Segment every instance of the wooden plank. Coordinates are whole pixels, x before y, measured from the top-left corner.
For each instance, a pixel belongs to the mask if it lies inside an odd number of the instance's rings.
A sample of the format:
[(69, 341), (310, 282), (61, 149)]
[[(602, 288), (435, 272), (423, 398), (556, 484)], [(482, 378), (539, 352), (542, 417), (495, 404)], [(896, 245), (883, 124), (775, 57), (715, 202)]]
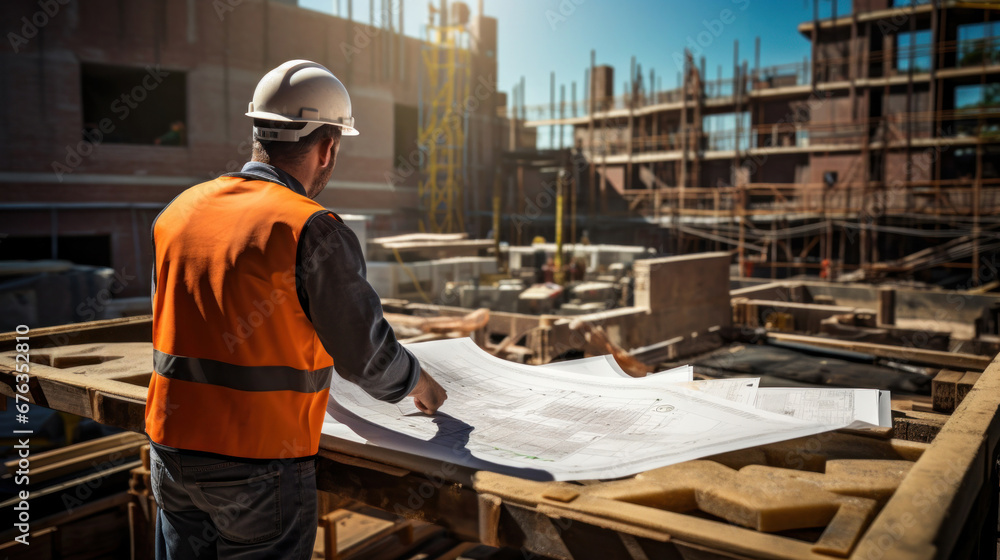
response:
[[(442, 462), (324, 437), (322, 447), (359, 460), (335, 462), (328, 457), (321, 459), (319, 487), (376, 504), (402, 506), (406, 515), (425, 518), (446, 524), (464, 538), (474, 538), (480, 533), (476, 492), (469, 487), (473, 471)], [(954, 418), (964, 418), (961, 428), (953, 428), (958, 442), (946, 448), (939, 447), (939, 437), (924, 455), (954, 456), (954, 464), (940, 463), (954, 471), (935, 471), (923, 479), (926, 500), (908, 503), (909, 510), (897, 507), (897, 513), (906, 511), (919, 518), (895, 518), (906, 530), (918, 519), (920, 532), (930, 536), (911, 536), (916, 530), (905, 531), (907, 539), (941, 537), (929, 550), (921, 542), (900, 543), (892, 526), (883, 527), (890, 550), (884, 558), (931, 558), (924, 552), (938, 549), (940, 558), (946, 558), (958, 536), (950, 527), (961, 526), (973, 510), (975, 496), (982, 494), (986, 468), (999, 436), (996, 407), (1000, 384), (985, 373), (976, 385), (970, 385), (968, 396), (958, 407)], [(531, 530), (540, 529), (541, 523), (556, 524), (561, 516), (587, 520), (611, 535), (649, 539), (652, 534), (666, 535), (661, 529), (669, 524), (681, 529), (667, 532), (728, 557), (818, 558), (787, 535), (766, 535), (735, 527), (720, 526), (719, 522), (681, 513), (661, 511), (634, 503), (626, 504), (613, 500), (587, 503), (598, 498), (585, 496), (565, 502), (546, 498), (547, 492), (536, 497), (518, 487), (508, 496), (501, 496), (504, 514), (500, 516), (498, 538), (505, 538), (520, 527)], [(533, 510), (539, 517), (528, 525), (514, 526), (508, 514), (510, 504), (542, 503), (542, 508)], [(86, 403), (95, 415), (106, 409), (103, 384), (99, 391), (90, 386)], [(809, 454), (803, 461), (815, 459), (818, 470), (826, 454), (835, 449), (836, 439), (820, 439), (822, 452)], [(796, 449), (773, 445), (774, 457), (798, 459), (807, 447), (798, 444)], [(59, 376), (49, 381), (64, 391), (80, 388)], [(853, 445), (850, 452), (859, 458), (873, 454), (861, 445)], [(937, 519), (925, 515), (928, 503), (944, 517)], [(978, 443), (961, 438), (971, 433), (981, 435)], [(864, 549), (879, 557), (885, 548)], [(383, 464), (395, 467), (389, 470), (371, 467)], [(942, 489), (925, 486), (941, 481)], [(414, 492), (429, 490), (430, 497)], [(82, 383), (87, 386), (86, 376), (79, 375)], [(133, 400), (126, 408), (142, 404)], [(881, 514), (874, 523), (883, 522)], [(788, 549), (788, 540), (796, 543)]]
[[(403, 517), (422, 520), (444, 526), (460, 538), (468, 540), (478, 539), (477, 496), (470, 484), (455, 484), (454, 479), (472, 480), (470, 475), (463, 475), (464, 468), (411, 455), (415, 467), (419, 463), (436, 466), (429, 468), (422, 466), (410, 474), (401, 477), (366, 468), (359, 468), (336, 462), (321, 456), (317, 466), (317, 489), (363, 502)], [(368, 460), (379, 460), (369, 454), (364, 454)], [(328, 438), (320, 447), (330, 446)], [(362, 447), (374, 448), (370, 445)]]
[(499, 531), (503, 500), (500, 498), (487, 493), (481, 493), (478, 497), (479, 542), (491, 546), (500, 546)]
[[(128, 536), (128, 521), (127, 508), (118, 507), (106, 509), (89, 517), (79, 519), (72, 523), (59, 523), (58, 539), (63, 558), (71, 558), (80, 560), (89, 559), (121, 558), (129, 554), (130, 542)], [(72, 555), (66, 553), (72, 551)]]
[[(130, 432), (126, 432), (103, 437), (71, 445), (48, 451), (31, 454), (31, 464), (34, 469), (60, 462), (87, 454), (105, 450), (129, 443), (136, 442), (146, 442), (146, 438), (142, 435)], [(3, 463), (8, 472), (17, 465), (18, 459), (13, 459)]]
[[(47, 496), (60, 493), (66, 490), (82, 484), (86, 484), (104, 479), (111, 475), (124, 471), (128, 471), (141, 465), (141, 461), (134, 461), (110, 467), (88, 475), (63, 482), (37, 490), (32, 490), (30, 499), (35, 500)], [(20, 501), (16, 496), (0, 503), (0, 509), (11, 507)], [(4, 540), (0, 535), (0, 541)], [(128, 498), (127, 494), (124, 495)]]
[[(94, 391), (92, 398), (93, 419), (97, 422), (140, 433), (144, 431), (145, 399), (140, 400), (108, 393), (104, 391)], [(140, 392), (145, 393), (145, 389)], [(123, 383), (119, 385), (127, 385)]]
[(379, 244), (408, 242), (419, 241), (437, 242), (460, 241), (468, 238), (468, 233), (450, 233), (446, 234), (422, 233), (413, 233), (411, 234), (405, 234), (375, 238), (370, 240), (372, 243)]
[[(125, 492), (123, 492), (74, 508), (71, 512), (61, 511), (55, 514), (31, 520), (32, 531), (40, 531), (47, 528), (69, 523), (105, 510), (124, 506), (130, 502), (132, 497)], [(15, 527), (0, 533), (0, 542), (12, 541), (18, 533)], [(80, 481), (73, 481), (74, 485)]]
[[(489, 332), (496, 334), (508, 334), (523, 333), (539, 325), (540, 317), (536, 315), (530, 315), (517, 313), (490, 311), (489, 320), (486, 327)], [(467, 315), (470, 310), (465, 308), (416, 303), (412, 303), (406, 306), (407, 310), (416, 313), (430, 314), (443, 317), (457, 317)]]
[[(92, 419), (93, 415), (92, 403), (87, 389), (81, 385), (86, 384), (87, 380), (81, 376), (77, 383), (67, 383), (61, 375), (56, 378), (50, 378), (37, 373), (38, 368), (33, 368), (34, 377), (39, 383), (41, 399), (37, 399), (32, 395), (32, 402), (54, 410), (65, 412)], [(6, 373), (2, 365), (0, 365), (0, 374)], [(0, 389), (6, 388), (0, 384)]]
[(425, 333), (438, 333), (445, 334), (455, 331), (469, 333), (485, 327), (489, 323), (490, 311), (485, 308), (480, 308), (461, 317), (442, 316), (432, 317), (425, 317), (392, 313), (384, 313), (384, 318), (394, 326), (405, 326), (419, 329)]
[(326, 553), (328, 558), (338, 558), (349, 555), (349, 549), (365, 544), (365, 541), (372, 540), (386, 536), (397, 525), (393, 521), (371, 516), (348, 510), (339, 510), (321, 517), (321, 523), (325, 531), (324, 538), (326, 546)]
[(910, 408), (914, 411), (928, 413), (935, 413), (934, 409), (932, 405), (923, 403), (913, 403)]
[[(476, 543), (462, 542), (464, 543), (458, 543), (434, 558), (434, 560), (457, 560), (465, 554), (465, 553), (478, 546)], [(417, 560), (418, 557), (414, 557), (413, 560)]]
[(873, 356), (929, 365), (966, 370), (985, 369), (993, 360), (989, 357), (962, 353), (946, 352), (877, 344), (847, 341), (802, 335), (779, 333), (768, 333), (768, 338), (780, 341), (794, 342), (819, 347), (846, 350), (873, 355)]
[(958, 382), (956, 388), (956, 406), (961, 403), (972, 389), (981, 376), (981, 372), (970, 371), (965, 373)]
[(942, 369), (934, 378), (932, 382), (932, 397), (933, 409), (938, 412), (949, 413), (953, 411), (956, 405), (957, 385), (964, 375), (963, 372), (945, 369)]
[[(31, 403), (55, 410), (93, 419), (102, 423), (138, 432), (143, 430), (146, 389), (145, 383), (151, 372), (151, 363), (146, 360), (152, 347), (146, 342), (141, 344), (133, 343), (102, 342), (95, 345), (73, 345), (41, 353), (49, 356), (76, 357), (109, 357), (113, 358), (66, 368), (52, 367), (38, 363), (32, 363), (29, 399)], [(0, 355), (0, 393), (13, 396), (16, 377), (16, 363), (10, 353)]]
[(0, 545), (0, 552), (5, 560), (33, 560), (57, 558), (58, 527), (48, 527), (37, 530), (32, 530), (29, 535), (29, 545), (25, 546), (22, 542), (11, 540)]
[[(534, 503), (544, 505), (544, 512), (548, 518), (564, 518), (601, 527), (614, 523), (614, 527), (628, 534), (640, 533), (645, 536), (656, 533), (664, 539), (677, 538), (690, 542), (751, 557), (761, 557), (777, 559), (829, 559), (827, 555), (819, 555), (811, 552), (811, 543), (750, 530), (712, 520), (647, 506), (585, 494), (569, 503), (554, 502), (543, 497), (552, 483), (534, 482), (484, 472), (477, 475), (476, 487), (479, 491), (492, 493), (514, 504)], [(504, 543), (519, 547), (517, 542)]]
[[(38, 385), (29, 395), (29, 402), (48, 408), (92, 419), (101, 423), (136, 432), (143, 432), (146, 388), (110, 378), (68, 373), (61, 370), (36, 365), (32, 370), (32, 378)], [(14, 396), (13, 384), (16, 375), (11, 362), (0, 359), (0, 394)]]
[(1000, 410), (997, 405), (1000, 388), (1000, 361), (992, 363), (911, 471), (869, 529), (851, 558), (880, 558), (884, 560), (947, 559), (954, 548), (976, 499), (982, 493), (997, 452), (997, 440), (1000, 436)]
[[(88, 322), (33, 329), (29, 332), (31, 347), (35, 350), (48, 347), (56, 347), (71, 344), (87, 344), (99, 342), (148, 342), (152, 340), (152, 316), (146, 315)], [(0, 352), (13, 351), (18, 334), (14, 332), (0, 333)]]
[[(470, 485), (475, 470), (470, 468), (447, 463), (443, 463), (439, 460), (367, 444), (350, 441), (323, 434), (320, 440), (320, 450), (334, 452), (328, 456), (323, 453), (319, 454), (322, 459), (330, 459), (326, 462), (331, 465), (335, 462), (349, 466), (360, 466), (367, 470), (384, 474), (397, 478), (404, 477), (415, 477), (421, 480), (431, 477), (441, 478), (443, 469), (448, 471), (448, 484)], [(357, 458), (360, 462), (341, 463), (341, 459), (338, 455)], [(371, 461), (382, 466), (368, 465)], [(410, 473), (405, 475), (401, 472)]]
[(881, 326), (885, 325), (890, 326), (895, 324), (896, 296), (895, 290), (891, 288), (881, 288), (878, 293), (878, 298), (879, 306), (877, 312), (877, 324)]
[(357, 457), (336, 452), (325, 449), (320, 449), (319, 454), (320, 456), (342, 464), (373, 470), (398, 477), (402, 477), (411, 474), (409, 470), (404, 469), (392, 466), (384, 463), (371, 461)]
[(896, 438), (904, 439), (913, 442), (928, 443), (932, 442), (945, 423), (941, 421), (935, 421), (923, 418), (910, 416), (893, 418), (893, 431)]
[[(44, 482), (77, 471), (91, 470), (95, 465), (103, 465), (112, 464), (124, 458), (139, 455), (139, 450), (145, 443), (145, 439), (122, 444), (117, 446), (67, 458), (38, 468), (32, 463), (31, 476), (32, 483)], [(10, 478), (11, 474), (7, 473), (2, 478)]]

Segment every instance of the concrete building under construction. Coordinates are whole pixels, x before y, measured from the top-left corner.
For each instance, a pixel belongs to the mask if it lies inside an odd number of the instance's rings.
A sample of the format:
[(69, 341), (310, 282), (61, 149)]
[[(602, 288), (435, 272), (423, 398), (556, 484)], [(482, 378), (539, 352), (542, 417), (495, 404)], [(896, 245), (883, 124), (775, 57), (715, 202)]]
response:
[[(15, 521), (0, 530), (0, 551), (6, 560), (154, 558), (184, 540), (195, 555), (246, 555), (248, 546), (275, 557), (377, 560), (813, 559), (976, 560), (1000, 558), (1000, 287), (996, 259), (1000, 238), (1000, 3), (939, 0), (855, 0), (847, 17), (836, 8), (797, 26), (812, 55), (783, 66), (762, 67), (759, 44), (734, 46), (731, 70), (711, 72), (701, 53), (678, 49), (664, 57), (679, 70), (676, 89), (661, 88), (662, 76), (633, 62), (622, 93), (615, 93), (615, 70), (592, 56), (583, 89), (552, 86), (548, 105), (527, 107), (523, 77), (508, 101), (497, 89), (497, 21), (465, 3), (442, 0), (405, 9), (428, 9), (422, 40), (404, 36), (404, 0), (369, 1), (370, 21), (356, 21), (352, 0), (333, 2), (335, 16), (309, 11), (293, 0), (10, 0), (0, 5), (0, 21), (15, 22), (0, 60), (0, 154), (0, 514)], [(271, 118), (358, 126), (362, 135), (344, 140), (341, 163), (317, 201), (342, 215), (354, 236), (272, 181), (239, 183), (248, 195), (185, 197), (158, 222), (153, 264), (150, 224), (178, 192), (241, 166), (250, 156), (250, 121), (242, 116), (258, 79), (277, 65), (298, 57), (321, 62), (345, 81), (354, 105), (348, 114), (341, 84), (323, 71), (323, 96), (294, 76), (282, 85), (299, 93), (253, 106)], [(317, 188), (333, 144), (309, 143), (307, 163), (274, 153), (274, 166)], [(622, 13), (640, 4), (658, 34), (681, 2), (624, 2), (602, 7)], [(630, 40), (636, 21), (590, 13), (612, 41)], [(541, 1), (502, 12), (525, 42)], [(406, 398), (393, 391), (357, 382), (393, 378), (415, 382)], [(788, 1), (755, 2), (756, 17), (769, 18)], [(733, 13), (721, 10), (716, 39)], [(332, 120), (316, 108), (337, 104)]]
[[(288, 59), (309, 59), (325, 65), (343, 80), (350, 91), (361, 136), (343, 142), (339, 166), (319, 202), (341, 214), (364, 215), (373, 234), (414, 232), (432, 213), (430, 195), (447, 196), (460, 189), (466, 195), (447, 202), (452, 213), (479, 217), (473, 205), (489, 210), (489, 195), (478, 196), (477, 185), (492, 185), (495, 154), (507, 128), (498, 124), (496, 107), (506, 102), (495, 86), (497, 67), (497, 21), (458, 2), (432, 11), (427, 41), (401, 35), (404, 1), (383, 2), (367, 22), (316, 12), (291, 3), (268, 0), (197, 2), (179, 0), (51, 2), (47, 12), (37, 1), (23, 0), (0, 5), (2, 21), (17, 22), (10, 35), (11, 47), (0, 52), (0, 71), (18, 80), (0, 89), (0, 113), (5, 124), (0, 131), (0, 232), (9, 237), (0, 244), (0, 260), (62, 259), (85, 265), (112, 267), (133, 277), (118, 296), (141, 296), (149, 293), (150, 223), (162, 208), (185, 188), (240, 168), (251, 156), (251, 121), (241, 116), (261, 75)], [(463, 140), (457, 149), (462, 161), (433, 193), (426, 192), (421, 167), (439, 121), (453, 105), (461, 112)], [(427, 75), (447, 67), (463, 87), (454, 89), (448, 98), (431, 99)]]
[(996, 4), (947, 1), (872, 0), (855, 2), (850, 16), (802, 22), (798, 31), (811, 42), (812, 59), (771, 68), (759, 65), (760, 39), (756, 43), (752, 63), (741, 58), (740, 44), (735, 45), (730, 78), (710, 78), (705, 63), (684, 50), (679, 89), (660, 90), (654, 72), (647, 78), (634, 61), (623, 94), (614, 95), (614, 68), (592, 63), (584, 90), (590, 93), (581, 104), (562, 93), (557, 104), (554, 78), (550, 105), (515, 108), (525, 128), (537, 130), (543, 138), (550, 127), (554, 146), (564, 127), (572, 127), (572, 148), (581, 157), (579, 221), (586, 219), (590, 228), (613, 236), (621, 219), (636, 225), (636, 216), (662, 229), (658, 237), (638, 226), (626, 229), (631, 242), (658, 242), (663, 250), (678, 253), (710, 249), (737, 249), (741, 274), (773, 277), (802, 273), (870, 278), (889, 273), (911, 273), (943, 266), (921, 280), (960, 282), (996, 278), (994, 229), (1000, 194), (1000, 12)]

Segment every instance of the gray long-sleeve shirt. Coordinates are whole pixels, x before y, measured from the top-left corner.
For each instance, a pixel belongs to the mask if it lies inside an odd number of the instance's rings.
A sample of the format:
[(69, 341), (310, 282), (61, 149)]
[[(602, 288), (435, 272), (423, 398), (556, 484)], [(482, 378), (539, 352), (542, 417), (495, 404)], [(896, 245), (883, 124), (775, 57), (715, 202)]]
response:
[[(297, 252), (296, 289), (301, 306), (311, 321), (326, 351), (333, 357), (337, 374), (358, 385), (374, 398), (395, 403), (408, 395), (418, 381), (421, 369), (418, 360), (398, 342), (389, 324), (384, 318), (379, 296), (366, 279), (366, 265), (357, 235), (342, 222), (329, 213), (317, 213), (306, 223), (300, 235)], [(306, 191), (294, 177), (278, 168), (260, 162), (248, 162), (240, 172), (229, 175), (281, 184), (304, 196)]]

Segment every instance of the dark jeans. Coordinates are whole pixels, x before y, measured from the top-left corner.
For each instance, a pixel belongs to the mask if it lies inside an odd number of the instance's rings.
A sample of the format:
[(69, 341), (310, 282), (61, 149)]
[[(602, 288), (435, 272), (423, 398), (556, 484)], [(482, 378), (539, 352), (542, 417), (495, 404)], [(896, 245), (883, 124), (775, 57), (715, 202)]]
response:
[(317, 529), (317, 497), (314, 459), (295, 462), (276, 460), (270, 463), (248, 463), (234, 459), (216, 458), (159, 449), (154, 445), (150, 450), (152, 491), (159, 508), (156, 524), (156, 560), (216, 559), (262, 560), (267, 559), (311, 559)]

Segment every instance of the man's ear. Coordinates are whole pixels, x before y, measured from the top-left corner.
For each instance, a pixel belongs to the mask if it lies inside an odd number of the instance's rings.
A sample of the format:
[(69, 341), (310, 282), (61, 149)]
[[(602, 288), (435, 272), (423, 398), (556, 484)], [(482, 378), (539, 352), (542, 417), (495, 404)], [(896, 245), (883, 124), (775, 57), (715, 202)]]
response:
[(319, 167), (324, 168), (330, 166), (333, 161), (333, 150), (334, 144), (337, 140), (333, 138), (328, 138), (319, 142), (317, 146), (319, 159)]

